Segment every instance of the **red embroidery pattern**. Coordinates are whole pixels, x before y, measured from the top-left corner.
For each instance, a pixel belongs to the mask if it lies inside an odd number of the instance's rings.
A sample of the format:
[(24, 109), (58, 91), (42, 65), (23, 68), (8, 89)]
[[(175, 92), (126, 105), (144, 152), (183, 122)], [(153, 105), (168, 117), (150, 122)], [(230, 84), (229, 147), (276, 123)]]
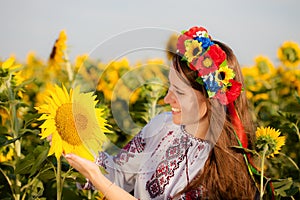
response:
[[(137, 135), (122, 149), (120, 151), (115, 157), (113, 157), (114, 162), (120, 165), (122, 165), (127, 162), (128, 162), (129, 158), (133, 158), (135, 153), (140, 153), (143, 151), (144, 151), (145, 146), (145, 142), (140, 135), (140, 133)], [(97, 158), (95, 163), (100, 166), (105, 167), (103, 168), (107, 169), (108, 159), (107, 161), (108, 156), (107, 154), (103, 152), (99, 152), (99, 154)]]
[(154, 198), (164, 193), (165, 188), (169, 183), (169, 181), (174, 175), (175, 170), (179, 168), (179, 164), (183, 161), (188, 148), (192, 145), (189, 141), (188, 143), (188, 138), (185, 134), (179, 139), (175, 139), (171, 145), (167, 150), (165, 156), (165, 157), (158, 165), (155, 171), (150, 180), (147, 181), (146, 185), (146, 189), (148, 192), (151, 198)]
[(114, 162), (120, 165), (122, 165), (127, 162), (129, 161), (129, 159), (134, 157), (135, 156), (134, 154), (143, 152), (145, 148), (145, 144), (146, 144), (144, 140), (140, 135), (140, 133), (134, 137), (123, 149), (121, 149), (119, 153), (113, 158)]
[[(180, 196), (181, 197), (177, 200), (200, 200), (209, 199), (208, 197), (206, 188), (205, 188), (202, 186), (201, 186), (196, 189), (190, 191)], [(168, 197), (167, 200), (173, 200), (173, 197)]]
[(156, 151), (160, 148), (161, 144), (165, 139), (173, 134), (173, 131), (169, 131), (168, 134), (163, 137), (160, 142), (157, 146), (155, 150), (153, 152), (151, 156), (155, 155)]
[(99, 152), (99, 154), (95, 162), (98, 166), (102, 166), (103, 168), (107, 169), (107, 165), (105, 165), (109, 162), (107, 160), (108, 156), (103, 152)]
[(198, 187), (197, 189), (193, 190), (190, 191), (185, 194), (185, 200), (199, 200), (208, 199), (207, 192), (207, 190), (202, 186)]
[(196, 160), (197, 162), (197, 158), (199, 157), (201, 151), (204, 149), (205, 145), (203, 144), (199, 144), (197, 148), (197, 151), (194, 155), (194, 159), (191, 160), (191, 165), (193, 165)]

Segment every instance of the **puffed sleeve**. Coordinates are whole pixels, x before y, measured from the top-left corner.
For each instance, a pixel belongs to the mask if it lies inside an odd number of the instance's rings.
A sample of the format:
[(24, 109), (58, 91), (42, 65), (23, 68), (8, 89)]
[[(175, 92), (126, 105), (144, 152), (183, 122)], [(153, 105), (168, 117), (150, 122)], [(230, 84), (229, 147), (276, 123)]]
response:
[(107, 172), (105, 176), (117, 185), (118, 185), (127, 191), (131, 191), (134, 187), (135, 181), (139, 172), (140, 168), (151, 155), (155, 146), (161, 138), (160, 134), (160, 130), (165, 126), (166, 120), (168, 113), (164, 113), (159, 115), (154, 118), (126, 145), (114, 156), (110, 155), (106, 152), (100, 152), (96, 160), (96, 164), (103, 167)]

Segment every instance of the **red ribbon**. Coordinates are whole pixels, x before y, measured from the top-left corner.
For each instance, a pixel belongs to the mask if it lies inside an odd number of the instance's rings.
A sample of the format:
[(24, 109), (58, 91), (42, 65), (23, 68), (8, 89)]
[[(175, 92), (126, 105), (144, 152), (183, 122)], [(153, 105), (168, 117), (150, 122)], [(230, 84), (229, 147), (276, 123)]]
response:
[(228, 111), (231, 117), (232, 123), (234, 127), (236, 133), (242, 145), (242, 147), (247, 148), (248, 146), (248, 139), (243, 126), (237, 113), (233, 102), (232, 102), (227, 105)]
[[(234, 106), (234, 103), (232, 102), (227, 105), (228, 111), (231, 117), (232, 123), (234, 127), (236, 133), (241, 143), (243, 148), (247, 148), (248, 146), (248, 139), (241, 121)], [(248, 161), (255, 169), (259, 171), (259, 169), (255, 166), (249, 153), (246, 154)], [(271, 181), (269, 184), (271, 191), (271, 199), (273, 200), (275, 199), (274, 192), (274, 188)]]

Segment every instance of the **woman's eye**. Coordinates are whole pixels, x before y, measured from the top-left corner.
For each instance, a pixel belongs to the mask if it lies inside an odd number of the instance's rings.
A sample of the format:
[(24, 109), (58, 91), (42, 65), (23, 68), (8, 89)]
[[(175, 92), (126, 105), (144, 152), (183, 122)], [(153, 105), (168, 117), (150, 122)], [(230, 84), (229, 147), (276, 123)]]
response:
[(180, 95), (184, 95), (184, 93), (180, 91), (176, 91), (176, 93)]

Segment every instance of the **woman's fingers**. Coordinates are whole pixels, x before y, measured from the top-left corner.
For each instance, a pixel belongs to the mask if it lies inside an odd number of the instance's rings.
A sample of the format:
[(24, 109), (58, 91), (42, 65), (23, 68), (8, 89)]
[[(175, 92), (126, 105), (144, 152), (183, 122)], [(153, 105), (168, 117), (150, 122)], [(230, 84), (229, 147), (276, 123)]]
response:
[(78, 155), (77, 157), (75, 154), (69, 153), (70, 154), (65, 154), (64, 156), (68, 161), (72, 161), (77, 160)]
[(83, 158), (75, 154), (69, 153), (70, 154), (66, 154), (64, 157), (69, 161), (76, 163), (83, 163), (90, 162), (90, 161)]
[(84, 176), (89, 179), (91, 175), (91, 174), (96, 173), (99, 169), (97, 165), (93, 162), (91, 162), (91, 161), (71, 153), (69, 154), (67, 154), (64, 156), (65, 158), (71, 166), (81, 173)]
[(83, 167), (80, 166), (83, 166), (87, 164), (88, 161), (89, 163), (89, 161), (74, 154), (66, 154), (65, 157), (66, 159), (69, 163), (71, 165), (78, 170), (79, 170)]
[(78, 163), (76, 159), (76, 155), (72, 154), (67, 154), (64, 156), (65, 158), (72, 167), (78, 170), (77, 167), (78, 169)]

